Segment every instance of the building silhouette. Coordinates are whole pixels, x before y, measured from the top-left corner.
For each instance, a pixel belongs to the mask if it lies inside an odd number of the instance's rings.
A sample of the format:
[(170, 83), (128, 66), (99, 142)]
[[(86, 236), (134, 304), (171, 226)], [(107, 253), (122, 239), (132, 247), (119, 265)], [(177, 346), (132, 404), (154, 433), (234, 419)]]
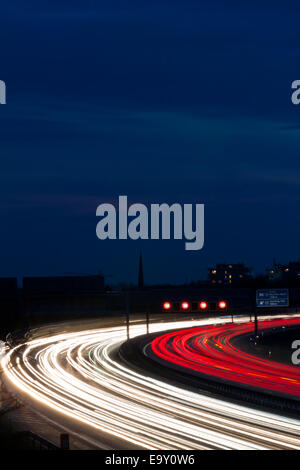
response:
[(286, 264), (275, 263), (275, 259), (272, 267), (267, 269), (268, 280), (272, 282), (277, 281), (282, 281), (287, 283), (300, 284), (300, 261), (293, 261)]
[(235, 284), (240, 284), (252, 278), (251, 269), (246, 266), (242, 263), (236, 264), (217, 264), (216, 267), (209, 268), (209, 272), (208, 277), (211, 285), (221, 285), (223, 286)]

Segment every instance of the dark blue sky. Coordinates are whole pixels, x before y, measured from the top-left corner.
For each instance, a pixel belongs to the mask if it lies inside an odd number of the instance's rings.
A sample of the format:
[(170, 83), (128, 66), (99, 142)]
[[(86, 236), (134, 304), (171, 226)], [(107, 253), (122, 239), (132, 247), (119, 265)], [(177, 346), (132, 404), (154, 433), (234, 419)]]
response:
[[(289, 4), (278, 7), (269, 2), (256, 6), (250, 1), (122, 1), (17, 1), (1, 6), (0, 53), (0, 78), (7, 84), (7, 106), (0, 106), (0, 211), (1, 217), (0, 248), (0, 276), (57, 274), (104, 271), (109, 282), (136, 281), (139, 249), (143, 251), (146, 282), (179, 282), (206, 277), (206, 267), (216, 262), (245, 262), (258, 272), (271, 263), (274, 256), (281, 262), (299, 258), (300, 146), (300, 108), (291, 104), (291, 82), (300, 78), (300, 43), (299, 28), (300, 6)], [(205, 247), (200, 252), (186, 252), (182, 241), (100, 242), (95, 235), (96, 220), (95, 213), (98, 204), (116, 199), (119, 194), (127, 194), (131, 202), (185, 202), (206, 204)]]

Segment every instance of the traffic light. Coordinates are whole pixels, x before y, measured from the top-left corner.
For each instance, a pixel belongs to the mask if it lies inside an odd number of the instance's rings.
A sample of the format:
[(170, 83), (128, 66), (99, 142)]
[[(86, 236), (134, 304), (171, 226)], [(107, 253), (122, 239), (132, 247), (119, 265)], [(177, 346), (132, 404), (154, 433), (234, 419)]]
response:
[(189, 309), (189, 303), (185, 301), (181, 303), (181, 309), (186, 311), (187, 310)]
[(227, 305), (228, 304), (224, 301), (219, 301), (218, 305), (220, 310), (221, 308), (222, 310), (226, 309)]

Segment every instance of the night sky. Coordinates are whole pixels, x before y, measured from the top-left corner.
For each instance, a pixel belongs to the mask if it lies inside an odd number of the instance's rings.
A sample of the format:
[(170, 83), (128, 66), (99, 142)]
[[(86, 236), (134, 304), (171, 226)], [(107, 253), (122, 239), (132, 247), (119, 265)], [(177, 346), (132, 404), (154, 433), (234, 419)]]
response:
[[(291, 82), (300, 78), (300, 41), (299, 30), (300, 6), (284, 3), (279, 8), (270, 1), (255, 7), (252, 1), (181, 0), (119, 1), (14, 0), (1, 6), (0, 53), (0, 77), (7, 85), (7, 106), (0, 105), (0, 208), (1, 220), (0, 243), (0, 276), (48, 275), (104, 272), (109, 283), (136, 282), (139, 251), (143, 251), (145, 283), (184, 282), (206, 277), (207, 267), (217, 262), (244, 262), (259, 272), (272, 263), (273, 256), (281, 263), (300, 258), (300, 152), (300, 107), (291, 103)], [(122, 194), (128, 195), (130, 202), (205, 203), (205, 246), (200, 252), (185, 252), (184, 241), (99, 241), (96, 237), (96, 208), (100, 203), (114, 201)]]

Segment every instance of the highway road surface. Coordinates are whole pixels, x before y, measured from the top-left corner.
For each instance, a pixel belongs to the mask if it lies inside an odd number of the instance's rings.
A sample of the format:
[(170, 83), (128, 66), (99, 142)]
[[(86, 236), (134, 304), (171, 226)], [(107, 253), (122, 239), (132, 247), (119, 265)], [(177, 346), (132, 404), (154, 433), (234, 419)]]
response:
[[(300, 421), (268, 412), (228, 402), (224, 399), (217, 399), (203, 393), (197, 393), (168, 383), (158, 376), (154, 378), (149, 376), (146, 371), (138, 371), (119, 361), (116, 353), (121, 343), (126, 340), (126, 326), (116, 326), (91, 327), (78, 331), (54, 333), (38, 337), (12, 349), (0, 360), (7, 386), (19, 394), (28, 406), (42, 413), (52, 421), (62, 424), (72, 432), (79, 434), (85, 439), (88, 448), (121, 449), (285, 449), (300, 449)], [(204, 325), (212, 321), (205, 320), (158, 323), (151, 324), (151, 332), (186, 328)], [(145, 334), (145, 324), (136, 323), (130, 327), (131, 337)], [(224, 317), (213, 321), (218, 324), (229, 323), (229, 319)]]
[[(235, 339), (243, 335), (250, 336), (253, 331), (253, 323), (248, 322), (234, 324), (196, 327), (178, 331), (166, 333), (158, 336), (148, 344), (148, 355), (157, 360), (162, 364), (183, 370), (187, 369), (196, 375), (209, 376), (222, 381), (231, 382), (246, 389), (250, 387), (258, 391), (268, 392), (272, 396), (276, 395), (299, 400), (300, 396), (300, 368), (292, 365), (276, 362), (265, 357), (259, 357), (243, 350), (235, 344)], [(300, 318), (291, 318), (285, 319), (279, 318), (260, 322), (260, 329), (265, 331), (286, 328), (300, 328)], [(293, 351), (290, 347), (290, 356)]]

